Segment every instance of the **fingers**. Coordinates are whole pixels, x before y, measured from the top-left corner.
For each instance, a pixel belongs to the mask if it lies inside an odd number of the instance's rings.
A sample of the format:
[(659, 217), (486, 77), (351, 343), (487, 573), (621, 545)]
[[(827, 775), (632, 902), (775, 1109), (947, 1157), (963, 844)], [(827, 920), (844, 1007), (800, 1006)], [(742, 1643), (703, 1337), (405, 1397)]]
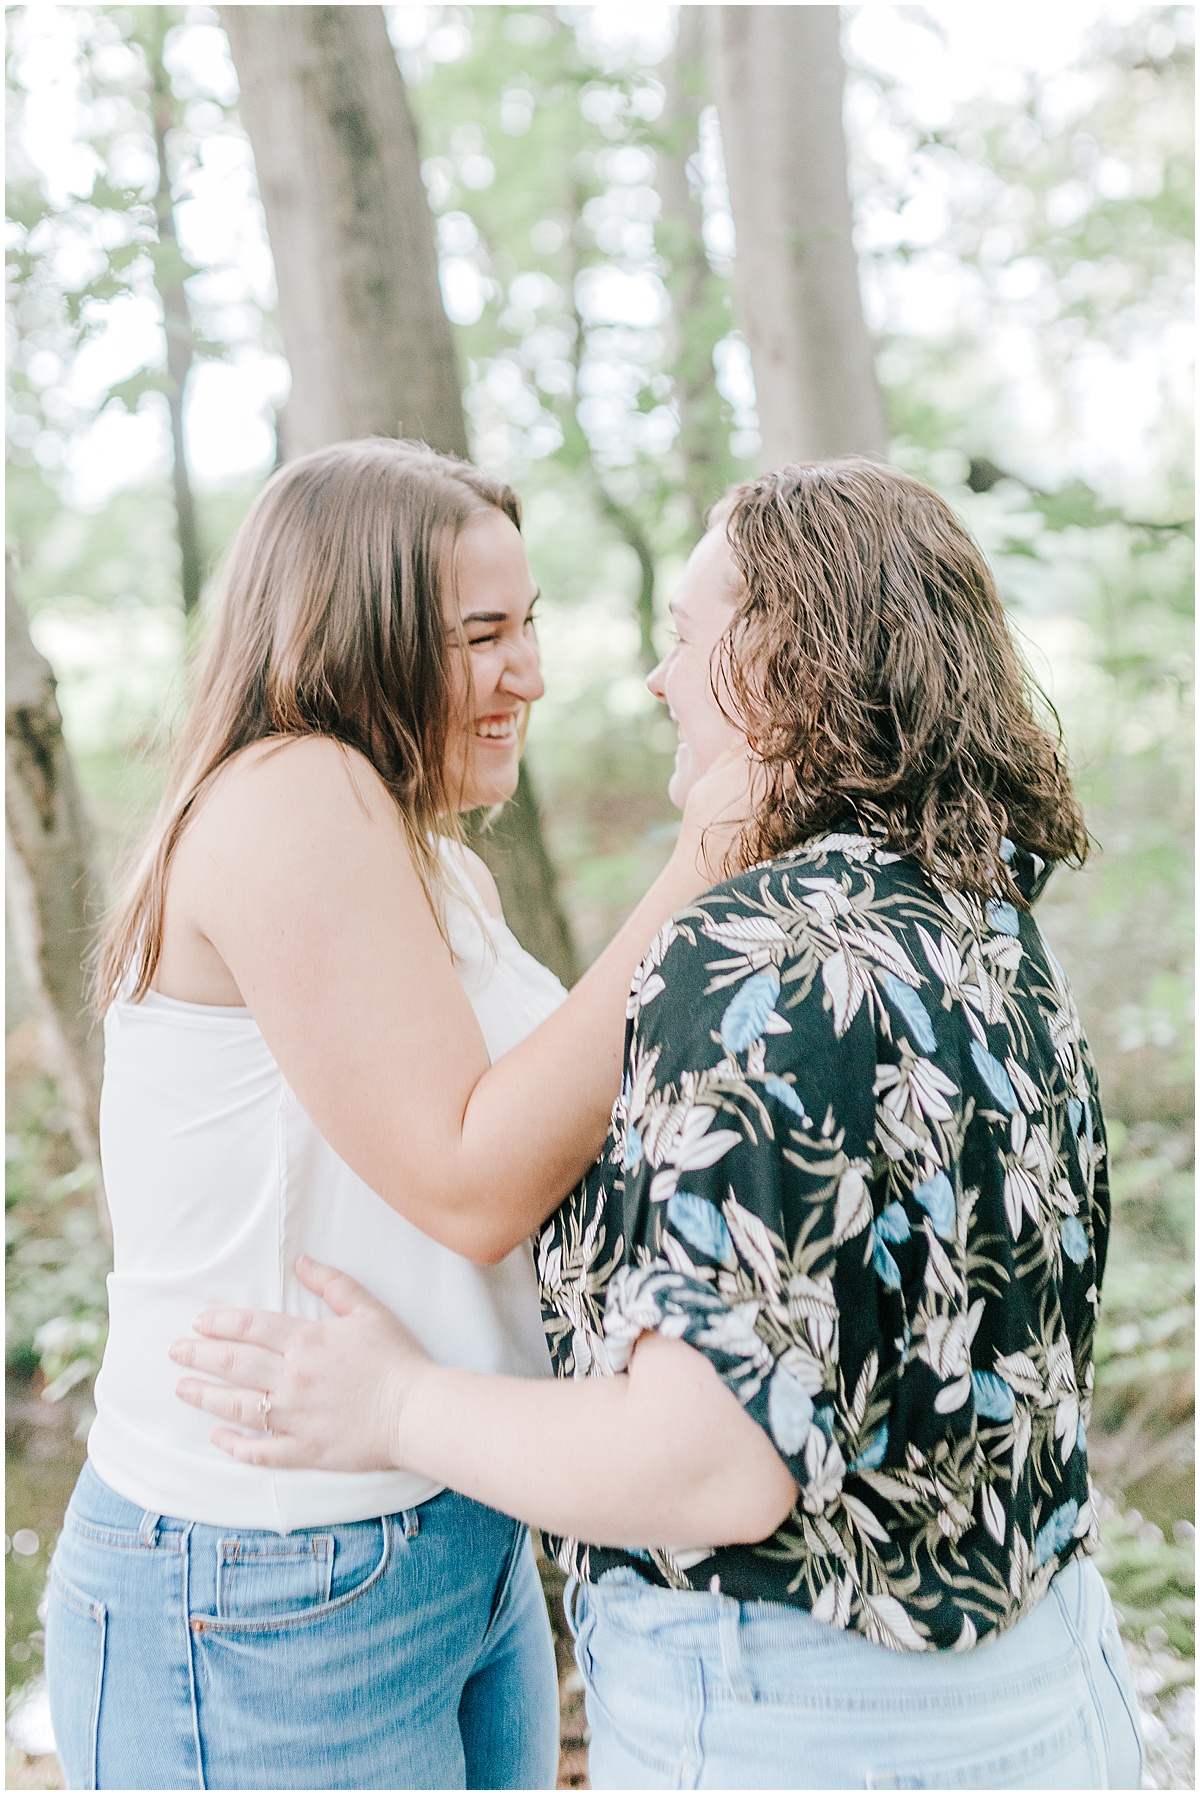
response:
[(250, 1343), (282, 1354), (311, 1323), (273, 1311), (233, 1309), (205, 1311), (194, 1318), (193, 1326), (198, 1334), (208, 1337)]
[(237, 1433), (225, 1428), (217, 1428), (210, 1437), (212, 1443), (232, 1458), (244, 1464), (272, 1468), (289, 1468), (312, 1463), (311, 1457), (302, 1457), (298, 1445), (290, 1436), (260, 1434), (256, 1436)]
[(183, 1378), (176, 1384), (176, 1394), (183, 1401), (220, 1419), (257, 1432), (267, 1438), (264, 1425), (263, 1394), (262, 1390), (234, 1389), (195, 1378)]
[(233, 1344), (220, 1340), (190, 1338), (175, 1341), (169, 1349), (169, 1357), (175, 1362), (211, 1376), (223, 1379), (229, 1384), (273, 1392), (278, 1386), (285, 1365), (281, 1355), (258, 1346)]
[(305, 1287), (319, 1296), (334, 1313), (344, 1316), (353, 1313), (356, 1309), (374, 1303), (369, 1293), (348, 1274), (301, 1255), (294, 1264), (297, 1278)]

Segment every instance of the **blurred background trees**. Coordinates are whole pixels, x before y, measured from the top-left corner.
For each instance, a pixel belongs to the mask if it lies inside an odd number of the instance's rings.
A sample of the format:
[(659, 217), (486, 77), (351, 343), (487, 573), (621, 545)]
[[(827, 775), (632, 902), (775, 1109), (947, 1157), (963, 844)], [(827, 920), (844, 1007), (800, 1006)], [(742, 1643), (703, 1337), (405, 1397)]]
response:
[[(787, 455), (877, 449), (941, 489), (988, 550), (1031, 667), (1060, 710), (1099, 851), (1083, 874), (1056, 876), (1040, 908), (1096, 1049), (1112, 1125), (1117, 1218), (1102, 1321), (1093, 1457), (1109, 1510), (1107, 1561), (1150, 1707), (1159, 1785), (1184, 1779), (1177, 1689), (1191, 1677), (1192, 1353), (1190, 1023), (1192, 8), (1085, 0), (1040, 11), (920, 7), (630, 7), (247, 8), (60, 6), (13, 8), (9, 36), (9, 540), (33, 643), (52, 670), (101, 880), (148, 815), (223, 548), (277, 455), (360, 430), (420, 429), (511, 478), (524, 496), (549, 690), (529, 730), (544, 831), (532, 796), (485, 845), (535, 951), (567, 970), (590, 959), (666, 855), (674, 822), (664, 794), (675, 734), (641, 684), (664, 639), (665, 602), (709, 506), (729, 483)], [(37, 1602), (103, 1332), (104, 1246), (92, 1205), (93, 1168), (37, 1030), (38, 972), (10, 948), (9, 1365), (18, 1379), (10, 1483), (10, 1559), (10, 1685), (37, 1669)]]

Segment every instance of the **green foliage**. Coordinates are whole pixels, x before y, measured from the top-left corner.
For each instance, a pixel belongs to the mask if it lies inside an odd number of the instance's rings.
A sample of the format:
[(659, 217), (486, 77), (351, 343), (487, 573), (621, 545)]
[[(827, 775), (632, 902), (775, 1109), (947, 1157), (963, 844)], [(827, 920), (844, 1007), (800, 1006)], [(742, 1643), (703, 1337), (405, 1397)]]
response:
[(1123, 1633), (1156, 1646), (1167, 1645), (1182, 1658), (1179, 1681), (1191, 1681), (1195, 1645), (1195, 1557), (1194, 1530), (1186, 1523), (1169, 1537), (1154, 1523), (1145, 1521), (1136, 1510), (1126, 1512), (1110, 1507), (1102, 1516), (1103, 1546), (1099, 1564), (1118, 1608)]
[[(595, 512), (636, 551), (642, 652), (651, 656), (655, 561), (691, 543), (692, 516), (681, 500), (698, 445), (679, 443), (673, 375), (697, 384), (697, 368), (706, 368), (706, 414), (711, 426), (701, 478), (709, 501), (743, 469), (728, 449), (732, 414), (713, 381), (713, 350), (730, 328), (728, 277), (709, 268), (694, 305), (673, 332), (663, 278), (685, 246), (655, 225), (654, 148), (662, 146), (663, 87), (654, 70), (604, 54), (578, 25), (548, 11), (501, 7), (441, 10), (463, 36), (463, 53), (438, 63), (417, 48), (401, 53), (421, 122), (427, 186), (439, 224), (443, 274), (468, 364), (466, 404), (480, 458), (507, 466), (526, 488), (571, 479), (575, 507)], [(650, 280), (632, 300), (631, 276)]]
[(38, 1368), (44, 1373), (51, 1401), (93, 1377), (98, 1368), (107, 1330), (107, 1298), (105, 1280), (111, 1261), (98, 1224), (94, 1199), (95, 1169), (75, 1160), (52, 1086), (43, 1079), (27, 1088), (9, 1115), (6, 1142), (6, 1363), (26, 1375)]
[[(948, 120), (932, 129), (903, 83), (887, 78), (860, 49), (854, 99), (866, 129), (857, 138), (856, 169), (872, 279), (888, 291), (897, 269), (925, 266), (931, 279), (956, 294), (956, 323), (941, 333), (893, 335), (880, 361), (898, 434), (931, 448), (957, 447), (1019, 471), (1088, 450), (1077, 400), (1089, 366), (1112, 356), (1143, 355), (1143, 378), (1168, 385), (1170, 374), (1154, 358), (1188, 310), (1191, 279), (1194, 49), (1192, 8), (1157, 5), (1139, 8), (1121, 22), (1098, 16), (1079, 64), (1049, 81), (1029, 72), (1022, 91), (960, 105)], [(1141, 493), (1161, 520), (1186, 517), (1191, 509), (1191, 386), (1178, 378), (1146, 443), (1147, 470)], [(1045, 397), (1036, 435), (1022, 428), (1011, 411), (1010, 367), (995, 346), (1020, 324), (1028, 334), (1021, 354), (1034, 358)]]
[[(11, 452), (18, 463), (60, 468), (70, 433), (111, 403), (134, 411), (147, 395), (167, 390), (161, 333), (148, 332), (150, 363), (91, 396), (69, 398), (70, 375), (81, 353), (106, 327), (114, 305), (140, 301), (156, 313), (164, 282), (182, 283), (198, 271), (162, 233), (155, 127), (182, 125), (173, 103), (155, 119), (155, 70), (160, 69), (169, 33), (184, 22), (186, 7), (98, 7), (62, 8), (63, 19), (74, 34), (77, 116), (74, 187), (56, 192), (25, 152), (22, 126), (27, 105), (27, 25), (15, 19), (6, 57), (6, 86), (10, 113), (9, 220), (15, 230), (9, 253), (10, 313), (15, 331), (9, 425)], [(199, 150), (195, 133), (173, 128), (170, 145), (175, 182), (185, 187)], [(226, 347), (197, 328), (192, 352), (220, 356)]]
[[(135, 602), (150, 609), (179, 607), (179, 556), (170, 491), (165, 480), (119, 489), (100, 510), (85, 510), (66, 501), (34, 468), (18, 465), (9, 471), (7, 521), (9, 542), (17, 551), (21, 572), (21, 596), (26, 608), (35, 613), (43, 604), (82, 599), (103, 608)], [(218, 572), (223, 555), (262, 483), (255, 477), (197, 493), (196, 502), (201, 532), (210, 549), (205, 570), (210, 579)]]

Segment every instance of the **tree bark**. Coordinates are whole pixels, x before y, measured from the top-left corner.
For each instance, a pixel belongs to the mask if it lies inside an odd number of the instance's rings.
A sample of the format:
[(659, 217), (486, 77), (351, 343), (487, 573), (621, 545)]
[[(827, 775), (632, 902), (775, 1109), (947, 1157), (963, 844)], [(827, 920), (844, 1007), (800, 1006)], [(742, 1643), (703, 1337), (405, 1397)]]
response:
[(603, 468), (593, 456), (587, 436), (579, 422), (578, 411), (582, 369), (587, 343), (587, 327), (578, 302), (578, 280), (583, 266), (579, 250), (584, 197), (577, 181), (570, 186), (572, 228), (569, 236), (573, 334), (571, 360), (573, 375), (572, 415), (564, 428), (575, 437), (581, 466), (592, 487), (601, 515), (607, 518), (636, 557), (638, 568), (638, 589), (634, 601), (634, 614), (639, 634), (639, 658), (648, 674), (659, 658), (654, 640), (656, 565), (650, 538), (633, 509), (619, 500), (609, 488)]
[[(552, 970), (568, 988), (579, 975), (580, 967), (574, 940), (558, 895), (556, 871), (545, 844), (539, 806), (526, 761), (522, 761), (517, 792), (493, 823), (481, 812), (469, 820), (468, 836), (472, 847), (485, 859), (500, 889), (506, 918), (528, 952)], [(520, 918), (520, 928), (512, 919)]]
[(163, 60), (163, 44), (168, 26), (162, 8), (154, 8), (152, 29), (143, 40), (151, 81), (150, 103), (158, 170), (158, 184), (154, 202), (159, 249), (154, 258), (154, 280), (163, 308), (167, 345), (168, 393), (173, 453), (172, 478), (181, 561), (181, 584), (184, 613), (190, 616), (199, 605), (203, 582), (203, 560), (184, 435), (184, 396), (194, 357), (194, 338), (184, 282), (184, 267), (175, 226), (172, 190), (167, 151), (167, 134), (175, 124), (173, 92)]
[(839, 8), (825, 5), (715, 6), (710, 13), (718, 108), (736, 237), (735, 308), (749, 346), (755, 376), (764, 468), (796, 460), (864, 453), (882, 456), (887, 448), (886, 420), (861, 304), (842, 116), (844, 73), (839, 44)]
[[(56, 1080), (79, 1155), (98, 1163), (98, 1110), (103, 1054), (101, 1035), (92, 1023), (84, 968), (94, 942), (102, 895), (93, 862), (90, 825), (64, 739), (52, 672), (33, 644), (24, 612), (14, 590), (11, 569), (6, 565), (6, 890), (9, 928), (20, 959), (22, 977), (42, 1029), (48, 1066)], [(102, 1219), (107, 1226), (106, 1207), (97, 1187)]]
[(434, 225), (422, 183), (415, 124), (380, 6), (228, 6), (218, 9), (233, 52), (241, 92), (240, 113), (250, 136), (276, 269), (280, 323), (293, 378), (284, 426), (289, 456), (332, 442), (373, 434), (419, 438), (442, 451), (467, 456), (467, 440), (452, 332), (441, 301)]
[(594, 478), (599, 507), (634, 553), (638, 564), (638, 590), (635, 600), (635, 613), (639, 634), (639, 655), (644, 671), (649, 673), (660, 657), (654, 640), (656, 565), (650, 540), (633, 511), (614, 497), (608, 490), (601, 472), (593, 467)]
[(727, 420), (714, 377), (713, 348), (730, 326), (724, 285), (710, 265), (703, 237), (703, 206), (689, 176), (689, 163), (699, 148), (699, 117), (709, 97), (705, 58), (703, 10), (695, 5), (679, 6), (676, 41), (665, 72), (666, 100), (656, 157), (656, 180), (661, 206), (656, 245), (668, 267), (666, 281), (672, 304), (672, 372), (680, 422), (679, 445), (692, 538), (703, 535), (706, 515), (723, 490), (722, 460), (716, 447)]
[[(443, 452), (467, 456), (467, 434), (452, 332), (441, 301), (435, 230), (423, 187), (415, 125), (380, 6), (236, 6), (219, 8), (239, 77), (242, 117), (251, 140), (277, 277), (281, 329), (292, 376), (292, 391), (281, 421), (281, 448), (289, 458), (331, 442), (375, 434), (421, 438)], [(495, 875), (509, 924), (523, 945), (570, 983), (579, 967), (545, 843), (530, 773), (523, 764), (518, 792), (490, 827), (471, 829), (472, 841)]]

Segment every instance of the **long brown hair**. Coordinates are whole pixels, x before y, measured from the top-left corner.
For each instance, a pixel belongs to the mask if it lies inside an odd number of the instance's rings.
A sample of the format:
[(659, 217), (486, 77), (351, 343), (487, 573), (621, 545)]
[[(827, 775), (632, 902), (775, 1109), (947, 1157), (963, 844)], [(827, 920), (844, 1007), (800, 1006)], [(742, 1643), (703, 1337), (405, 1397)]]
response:
[(1001, 894), (1024, 903), (1000, 851), (1005, 836), (1049, 862), (1082, 863), (1089, 848), (1082, 813), (1071, 789), (1057, 717), (1046, 702), (1049, 729), (1035, 716), (1032, 681), (1017, 655), (986, 560), (945, 501), (914, 478), (872, 461), (849, 459), (791, 465), (736, 488), (717, 508), (745, 588), (722, 650), (717, 680), (763, 767), (765, 796), (739, 847), (743, 865), (771, 857), (821, 832), (855, 826), (880, 833), (894, 850), (913, 856), (939, 885), (986, 898)]
[(419, 443), (374, 438), (334, 445), (288, 463), (267, 482), (234, 540), (225, 574), (223, 599), (172, 763), (166, 794), (128, 884), (106, 921), (97, 957), (96, 998), (101, 1007), (123, 988), (135, 1002), (150, 989), (161, 954), (165, 894), (170, 860), (197, 802), (232, 755), (265, 739), (322, 734), (358, 751), (370, 761), (394, 800), (418, 869), (432, 899), (437, 889), (435, 832), (454, 828), (455, 796), (445, 788), (446, 749), (451, 731), (462, 721), (453, 715), (450, 654), (443, 605), (457, 538), (470, 517), (492, 506), (520, 527), (520, 503), (510, 487)]

